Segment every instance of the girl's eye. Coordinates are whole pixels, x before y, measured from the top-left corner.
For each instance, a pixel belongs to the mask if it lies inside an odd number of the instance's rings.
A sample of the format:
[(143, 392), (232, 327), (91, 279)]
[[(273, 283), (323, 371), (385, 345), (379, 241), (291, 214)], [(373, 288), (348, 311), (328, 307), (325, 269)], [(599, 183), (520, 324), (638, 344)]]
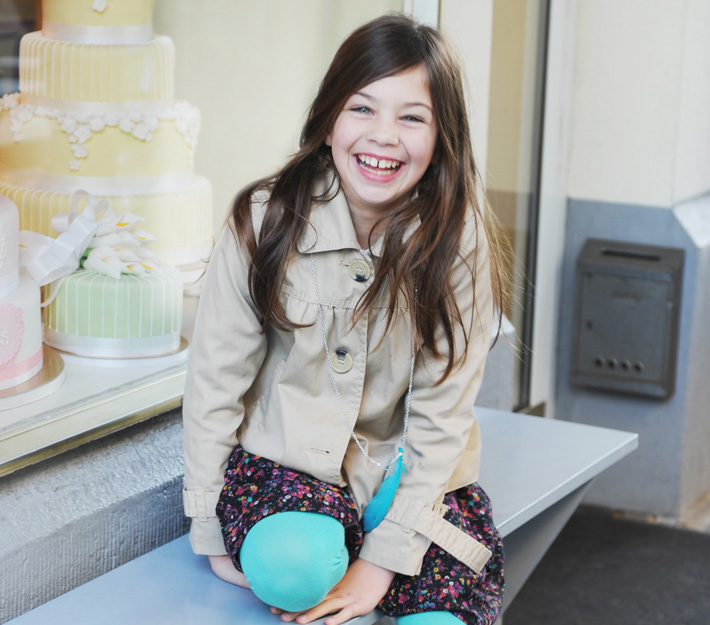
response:
[(424, 120), (422, 118), (412, 115), (408, 115), (404, 117), (404, 121), (410, 122), (423, 123)]
[(358, 113), (364, 114), (368, 114), (371, 113), (371, 109), (369, 107), (365, 106), (356, 106), (351, 108), (352, 111)]

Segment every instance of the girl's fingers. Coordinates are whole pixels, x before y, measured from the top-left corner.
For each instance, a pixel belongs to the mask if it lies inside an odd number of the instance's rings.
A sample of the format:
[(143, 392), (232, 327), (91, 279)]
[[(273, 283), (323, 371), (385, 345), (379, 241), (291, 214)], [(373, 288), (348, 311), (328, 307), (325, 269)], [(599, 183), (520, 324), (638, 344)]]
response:
[(350, 605), (344, 607), (341, 611), (326, 619), (326, 625), (339, 625), (346, 622), (357, 615)]
[[(333, 599), (326, 599), (324, 602), (314, 607), (307, 611), (301, 612), (288, 612), (282, 609), (272, 606), (270, 608), (270, 612), (276, 615), (280, 615), (282, 621), (288, 622), (296, 620), (299, 623), (308, 623), (320, 617), (335, 611), (338, 610), (336, 606), (329, 607), (333, 601)], [(327, 603), (326, 607), (323, 606)]]
[(337, 611), (344, 606), (331, 599), (325, 599), (323, 602), (314, 607), (297, 617), (296, 621), (299, 625), (309, 623), (314, 620)]
[(303, 613), (301, 612), (288, 612), (277, 607), (271, 606), (269, 611), (273, 614), (281, 616), (281, 620), (286, 621), (291, 621), (295, 620), (297, 616)]
[(314, 607), (297, 617), (296, 621), (300, 625), (308, 623), (314, 620), (327, 615), (332, 615), (326, 621), (326, 625), (338, 625), (357, 615), (352, 608), (352, 604), (345, 598), (340, 597), (336, 598), (326, 599), (320, 604)]

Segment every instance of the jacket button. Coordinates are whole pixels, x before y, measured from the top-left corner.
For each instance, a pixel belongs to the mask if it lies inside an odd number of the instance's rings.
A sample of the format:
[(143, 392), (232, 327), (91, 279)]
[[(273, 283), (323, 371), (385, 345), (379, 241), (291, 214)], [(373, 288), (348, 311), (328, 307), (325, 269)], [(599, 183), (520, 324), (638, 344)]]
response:
[(355, 260), (349, 264), (349, 273), (352, 279), (359, 282), (363, 282), (368, 281), (371, 275), (371, 271), (370, 267), (368, 263), (362, 260)]
[(346, 350), (341, 348), (336, 350), (330, 354), (330, 360), (334, 372), (342, 374), (351, 370), (353, 365), (353, 360), (351, 355)]

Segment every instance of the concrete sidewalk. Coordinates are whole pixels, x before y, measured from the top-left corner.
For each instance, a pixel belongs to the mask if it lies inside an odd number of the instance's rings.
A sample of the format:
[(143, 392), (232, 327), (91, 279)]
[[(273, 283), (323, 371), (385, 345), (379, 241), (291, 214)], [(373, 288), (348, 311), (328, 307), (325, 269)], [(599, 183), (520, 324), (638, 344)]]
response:
[[(710, 612), (710, 533), (620, 518), (609, 511), (590, 507), (582, 507), (573, 516), (524, 587), (505, 613), (504, 625), (657, 625), (708, 625)], [(703, 523), (697, 526), (707, 531), (708, 525)]]

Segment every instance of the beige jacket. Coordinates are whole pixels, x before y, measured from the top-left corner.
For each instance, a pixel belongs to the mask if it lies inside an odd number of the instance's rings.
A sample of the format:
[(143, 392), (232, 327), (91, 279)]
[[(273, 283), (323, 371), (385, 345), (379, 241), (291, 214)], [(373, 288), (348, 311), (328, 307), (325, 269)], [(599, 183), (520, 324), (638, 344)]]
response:
[[(384, 470), (368, 462), (352, 440), (330, 380), (316, 304), (310, 254), (314, 254), (330, 352), (341, 351), (335, 375), (347, 416), (368, 453), (380, 462), (393, 458), (401, 432), (410, 368), (410, 325), (407, 315), (399, 315), (387, 338), (377, 350), (385, 324), (385, 308), (375, 308), (351, 328), (351, 314), (371, 280), (376, 265), (358, 244), (343, 192), (327, 204), (313, 207), (308, 227), (288, 268), (281, 293), (288, 319), (312, 325), (289, 333), (272, 329), (261, 335), (259, 317), (248, 293), (248, 257), (228, 228), (221, 234), (209, 263), (195, 325), (184, 399), (185, 513), (192, 518), (190, 541), (196, 554), (225, 554), (215, 510), (228, 457), (238, 442), (247, 450), (332, 484), (348, 485), (361, 512), (383, 480)], [(470, 212), (458, 257), (450, 274), (465, 323), (471, 323), (468, 357), (440, 386), (434, 386), (445, 364), (422, 355), (417, 356), (404, 461), (408, 467), (386, 519), (365, 537), (360, 557), (388, 569), (408, 575), (418, 574), (424, 554), (432, 540), (478, 571), (490, 555), (486, 549), (441, 518), (446, 510), (441, 504), (444, 493), (477, 480), (480, 446), (479, 433), (473, 409), (489, 347), (492, 312), (487, 245), (480, 235), (475, 305), (469, 269), (478, 235)], [(264, 205), (254, 207), (255, 229), (260, 228)], [(370, 252), (377, 259), (379, 248), (377, 243)]]

